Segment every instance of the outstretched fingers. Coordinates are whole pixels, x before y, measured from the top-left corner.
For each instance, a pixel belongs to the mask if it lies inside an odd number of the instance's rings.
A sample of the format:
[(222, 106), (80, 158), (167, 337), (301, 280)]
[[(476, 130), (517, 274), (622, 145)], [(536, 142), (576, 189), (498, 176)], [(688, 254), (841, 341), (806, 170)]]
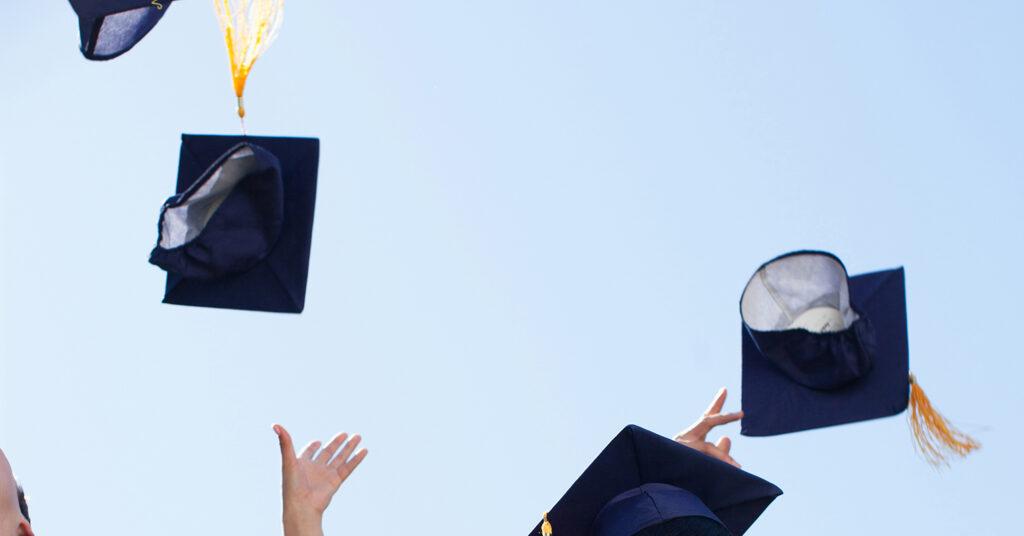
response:
[(727, 437), (722, 437), (715, 445), (707, 443), (707, 449), (705, 453), (731, 465), (738, 468), (742, 467), (736, 460), (732, 458), (730, 454), (731, 444), (731, 440)]
[(738, 412), (705, 415), (692, 429), (698, 432), (701, 437), (705, 437), (713, 428), (740, 420), (743, 416), (743, 411)]
[(364, 448), (359, 451), (349, 460), (345, 463), (341, 464), (337, 469), (338, 474), (342, 482), (346, 480), (356, 468), (360, 465), (369, 452)]
[(351, 437), (351, 438), (344, 446), (335, 458), (330, 462), (331, 468), (338, 468), (342, 466), (348, 461), (352, 454), (361, 442), (361, 436), (357, 434)]
[(315, 455), (320, 448), (322, 443), (318, 440), (313, 441), (306, 446), (300, 456), (300, 458), (312, 461)]
[(743, 416), (743, 411), (738, 411), (740, 412), (725, 413), (707, 416), (704, 420), (711, 428), (741, 420)]
[(720, 413), (723, 407), (727, 397), (727, 389), (723, 387), (719, 389), (711, 403), (703, 415), (711, 415)]
[(328, 464), (339, 448), (344, 444), (348, 437), (348, 433), (340, 433), (334, 437), (330, 443), (317, 454), (314, 460), (317, 463)]

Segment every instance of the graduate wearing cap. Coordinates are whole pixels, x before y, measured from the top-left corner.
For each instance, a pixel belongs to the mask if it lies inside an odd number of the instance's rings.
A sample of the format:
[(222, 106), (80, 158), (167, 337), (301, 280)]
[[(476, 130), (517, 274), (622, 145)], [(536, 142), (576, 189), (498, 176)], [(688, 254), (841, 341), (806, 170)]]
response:
[(712, 444), (706, 437), (713, 428), (742, 419), (743, 413), (721, 413), (727, 393), (723, 387), (699, 420), (671, 440), (634, 425), (627, 426), (614, 438), (531, 532), (530, 536), (737, 536), (743, 534), (782, 491), (774, 485), (754, 475), (744, 472), (730, 454), (731, 442), (726, 436)]
[(910, 371), (904, 269), (896, 268), (850, 277), (839, 257), (824, 251), (798, 251), (779, 256), (761, 265), (746, 284), (740, 302), (742, 325), (742, 405), (745, 415), (740, 433), (749, 436), (768, 436), (892, 416), (909, 409), (908, 419), (919, 451), (930, 464), (944, 466), (952, 456), (965, 456), (981, 446), (977, 441), (954, 428), (933, 406)]
[(145, 37), (156, 25), (167, 11), (173, 0), (69, 0), (79, 19), (80, 49), (83, 55), (90, 60), (110, 60), (127, 52)]

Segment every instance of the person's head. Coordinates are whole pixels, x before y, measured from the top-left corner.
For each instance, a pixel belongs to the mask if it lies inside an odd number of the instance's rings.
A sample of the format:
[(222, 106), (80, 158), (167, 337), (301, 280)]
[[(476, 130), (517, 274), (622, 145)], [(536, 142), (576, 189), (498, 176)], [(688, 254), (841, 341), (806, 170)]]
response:
[(28, 514), (28, 508), (23, 491), (16, 481), (11, 467), (4, 453), (0, 449), (0, 536), (33, 536)]
[(709, 518), (701, 516), (688, 516), (674, 519), (645, 529), (633, 536), (730, 536), (730, 532), (719, 523)]

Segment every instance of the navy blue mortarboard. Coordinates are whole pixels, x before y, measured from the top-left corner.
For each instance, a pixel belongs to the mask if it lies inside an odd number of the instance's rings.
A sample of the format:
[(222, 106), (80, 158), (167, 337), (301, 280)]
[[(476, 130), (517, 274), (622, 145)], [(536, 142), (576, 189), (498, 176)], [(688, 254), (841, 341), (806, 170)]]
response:
[(112, 59), (128, 51), (144, 37), (159, 21), (170, 6), (172, 0), (69, 0), (78, 17), (82, 52), (85, 57), (91, 60), (107, 60)]
[(304, 306), (314, 211), (319, 153), (319, 140), (310, 138), (289, 138), (182, 135), (177, 191), (162, 207), (158, 228), (158, 243), (151, 253), (150, 262), (168, 271), (164, 303), (276, 312), (301, 312)]
[(930, 461), (943, 462), (946, 449), (962, 455), (978, 447), (973, 440), (951, 428), (948, 422), (934, 411), (909, 372), (909, 358), (904, 270), (897, 268), (849, 277), (844, 265), (834, 254), (818, 251), (798, 251), (779, 256), (760, 266), (748, 282), (741, 297), (742, 339), (742, 435), (768, 436), (896, 415), (911, 407), (911, 422), (918, 445)]
[[(704, 525), (701, 533), (742, 535), (782, 491), (771, 483), (683, 445), (634, 425), (623, 429), (596, 458), (530, 535), (549, 534), (556, 536), (632, 536), (671, 526), (681, 531), (684, 524), (695, 530), (697, 525)], [(691, 532), (676, 532), (681, 535)]]

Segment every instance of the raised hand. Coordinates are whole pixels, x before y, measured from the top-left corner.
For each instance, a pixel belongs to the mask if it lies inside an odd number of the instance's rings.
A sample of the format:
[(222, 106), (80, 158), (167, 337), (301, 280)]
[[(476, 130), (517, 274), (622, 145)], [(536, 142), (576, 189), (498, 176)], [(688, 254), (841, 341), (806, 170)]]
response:
[(706, 440), (708, 434), (714, 427), (740, 420), (743, 416), (742, 411), (733, 413), (721, 413), (727, 396), (727, 390), (723, 387), (718, 392), (710, 405), (699, 420), (675, 436), (675, 441), (737, 467), (742, 466), (729, 455), (731, 447), (731, 440), (724, 436), (714, 444)]
[(337, 490), (367, 455), (367, 449), (361, 449), (353, 455), (361, 440), (360, 435), (349, 436), (345, 433), (338, 434), (322, 450), (320, 441), (311, 442), (297, 457), (291, 437), (283, 426), (275, 424), (274, 429), (279, 438), (282, 460), (283, 517), (286, 536), (322, 536), (322, 517)]

